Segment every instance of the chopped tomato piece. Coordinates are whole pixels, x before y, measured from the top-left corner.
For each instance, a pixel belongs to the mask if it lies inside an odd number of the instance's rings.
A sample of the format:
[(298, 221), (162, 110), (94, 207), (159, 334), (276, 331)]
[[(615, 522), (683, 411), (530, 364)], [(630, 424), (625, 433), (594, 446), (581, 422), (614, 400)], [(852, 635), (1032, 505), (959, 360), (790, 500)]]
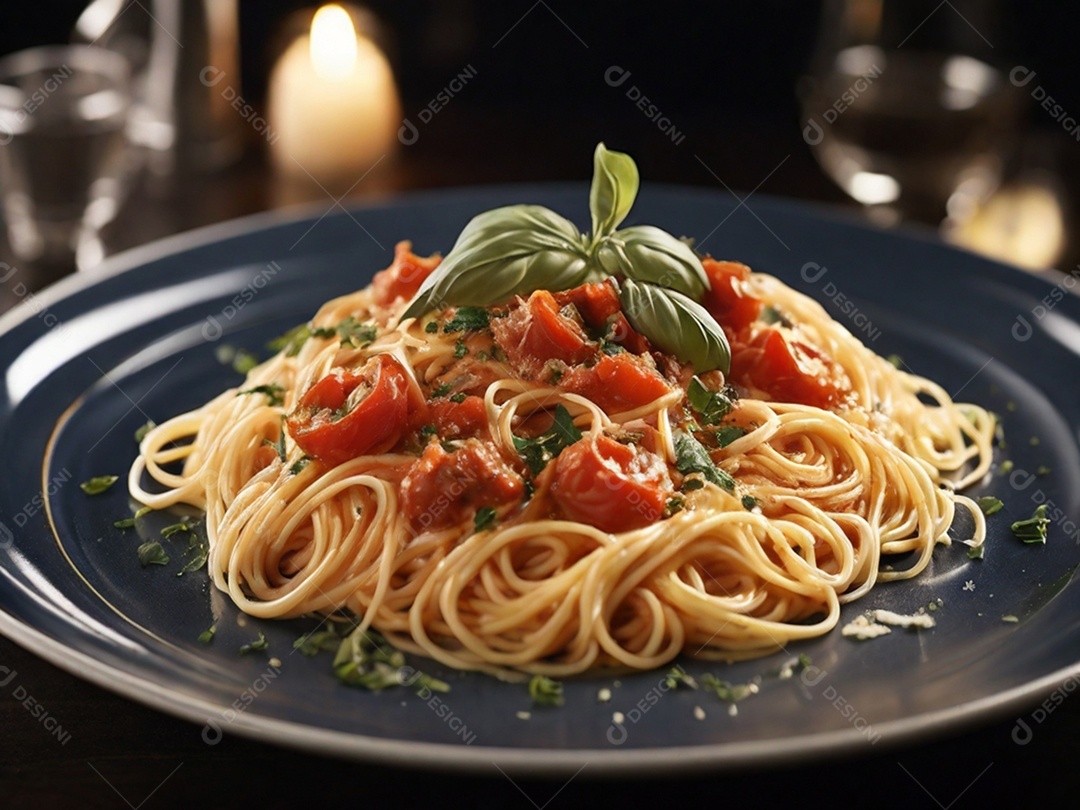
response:
[(606, 436), (583, 438), (564, 450), (557, 458), (550, 494), (560, 513), (566, 518), (591, 525), (603, 531), (614, 533), (640, 528), (660, 520), (673, 489), (666, 465), (660, 457), (637, 446), (622, 444)]
[(431, 421), (435, 425), (439, 438), (450, 439), (480, 436), (486, 433), (488, 422), (483, 398), (479, 396), (467, 396), (459, 403), (446, 398), (435, 399), (429, 404)]
[(378, 355), (367, 362), (358, 373), (337, 368), (310, 387), (286, 422), (289, 434), (306, 454), (332, 465), (340, 464), (358, 456), (384, 452), (396, 445), (405, 431), (409, 419), (410, 400), (407, 376), (399, 362), (388, 355)]
[(775, 401), (792, 402), (823, 408), (836, 406), (850, 387), (845, 374), (827, 355), (802, 342), (787, 339), (778, 328), (764, 328), (747, 344), (735, 347), (732, 360), (731, 377), (734, 381), (762, 391)]
[(494, 336), (515, 368), (524, 375), (536, 377), (549, 360), (558, 360), (571, 365), (584, 362), (595, 354), (596, 348), (578, 321), (566, 313), (549, 291), (539, 290), (532, 293), (526, 302), (513, 308), (505, 318), (496, 318), (490, 323)]
[(736, 334), (759, 318), (764, 303), (751, 292), (747, 283), (751, 272), (749, 267), (738, 262), (720, 261), (707, 257), (702, 264), (710, 283), (710, 289), (706, 292), (703, 304), (717, 322), (731, 334)]
[(616, 289), (611, 281), (586, 284), (555, 294), (555, 299), (560, 307), (569, 304), (573, 305), (581, 315), (585, 323), (592, 329), (600, 329), (605, 327), (611, 317), (621, 312), (621, 305)]
[(419, 531), (440, 529), (461, 524), (472, 517), (478, 508), (485, 506), (496, 508), (522, 500), (524, 493), (524, 483), (520, 475), (505, 463), (492, 443), (470, 438), (450, 453), (438, 442), (431, 442), (403, 479), (401, 487), (401, 508), (413, 529)]
[(582, 366), (570, 370), (559, 381), (560, 388), (583, 396), (593, 401), (609, 414), (620, 413), (645, 405), (671, 392), (672, 388), (649, 363), (646, 358), (626, 352), (613, 355), (603, 355), (595, 365), (589, 368)]
[(399, 299), (408, 300), (414, 296), (422, 283), (441, 262), (441, 257), (436, 255), (426, 258), (419, 257), (411, 252), (411, 241), (402, 241), (397, 243), (393, 262), (389, 267), (375, 274), (372, 283), (373, 296), (376, 303), (383, 306), (389, 306)]
[(611, 280), (583, 285), (567, 291), (554, 294), (559, 305), (572, 304), (578, 311), (589, 328), (596, 331), (605, 331), (611, 340), (637, 354), (650, 352), (651, 346), (646, 338), (632, 328), (622, 312), (617, 290)]

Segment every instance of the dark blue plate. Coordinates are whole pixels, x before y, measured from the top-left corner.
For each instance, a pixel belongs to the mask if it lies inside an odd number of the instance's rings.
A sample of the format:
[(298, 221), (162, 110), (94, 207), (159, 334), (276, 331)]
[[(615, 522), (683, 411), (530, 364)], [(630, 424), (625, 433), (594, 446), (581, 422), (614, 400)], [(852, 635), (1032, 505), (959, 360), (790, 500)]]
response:
[[(365, 285), (390, 259), (395, 241), (412, 238), (417, 252), (447, 251), (466, 220), (479, 211), (515, 202), (541, 203), (586, 223), (586, 188), (577, 186), (483, 189), (423, 194), (342, 213), (296, 219), (262, 216), (182, 236), (116, 258), (97, 271), (66, 280), (0, 320), (0, 452), (6, 474), (0, 500), (0, 632), (62, 668), (141, 702), (195, 721), (210, 745), (230, 731), (334, 755), (433, 767), (500, 768), (523, 773), (654, 771), (773, 762), (892, 743), (1020, 710), (1080, 671), (1080, 589), (1070, 579), (1080, 557), (1080, 461), (1076, 431), (1080, 418), (1080, 299), (1040, 278), (908, 235), (880, 232), (796, 205), (755, 198), (754, 211), (732, 205), (729, 196), (678, 188), (645, 187), (632, 219), (695, 237), (702, 248), (777, 276), (821, 301), (829, 312), (881, 354), (898, 353), (912, 370), (937, 380), (950, 392), (1002, 414), (1008, 447), (998, 451), (995, 472), (972, 492), (998, 495), (1006, 507), (991, 519), (985, 560), (970, 561), (962, 544), (936, 550), (931, 568), (915, 581), (882, 585), (844, 612), (843, 622), (874, 606), (909, 612), (939, 601), (936, 628), (859, 643), (834, 634), (790, 647), (787, 653), (735, 665), (683, 663), (692, 676), (710, 672), (736, 684), (760, 677), (759, 692), (737, 704), (736, 715), (711, 692), (668, 688), (661, 672), (567, 682), (564, 708), (532, 708), (525, 687), (414, 660), (413, 665), (451, 682), (450, 694), (427, 696), (403, 689), (371, 694), (336, 682), (328, 654), (307, 658), (291, 646), (315, 621), (269, 622), (243, 617), (200, 571), (178, 576), (185, 552), (171, 541), (172, 564), (143, 570), (134, 551), (167, 521), (156, 514), (135, 529), (113, 528), (131, 509), (122, 481), (101, 496), (87, 496), (77, 484), (95, 475), (125, 474), (136, 453), (135, 429), (196, 406), (241, 378), (214, 355), (223, 344), (261, 350), (267, 340), (308, 319), (323, 300)], [(1051, 502), (1047, 544), (1024, 546), (1008, 529), (1042, 502)], [(813, 666), (786, 680), (775, 675), (786, 659), (805, 652)], [(269, 649), (238, 654), (262, 632)], [(217, 634), (208, 646), (197, 637), (216, 622)]]

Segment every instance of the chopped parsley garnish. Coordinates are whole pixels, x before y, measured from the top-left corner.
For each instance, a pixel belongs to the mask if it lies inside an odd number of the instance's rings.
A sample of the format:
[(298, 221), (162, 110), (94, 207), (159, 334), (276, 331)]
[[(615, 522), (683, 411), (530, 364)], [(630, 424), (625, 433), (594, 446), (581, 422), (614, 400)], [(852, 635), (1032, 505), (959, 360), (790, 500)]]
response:
[(268, 349), (275, 352), (282, 352), (288, 357), (296, 356), (304, 344), (313, 334), (311, 326), (307, 323), (303, 323), (293, 328), (265, 345)]
[(680, 497), (673, 497), (668, 499), (665, 505), (664, 516), (669, 517), (682, 510), (685, 508), (685, 500)]
[(463, 392), (459, 392), (449, 397), (449, 400), (454, 403), (457, 404), (463, 403), (468, 396)]
[(277, 442), (273, 442), (268, 439), (264, 439), (262, 443), (275, 449), (280, 460), (284, 463), (286, 459), (285, 432), (282, 428)]
[(1003, 508), (1003, 502), (995, 496), (985, 496), (977, 499), (976, 503), (985, 516), (989, 516), (994, 514)]
[(704, 479), (698, 475), (685, 478), (680, 491), (687, 492), (693, 491), (704, 488), (705, 483)]
[(350, 316), (337, 325), (332, 333), (339, 337), (341, 345), (359, 346), (364, 347), (376, 339), (378, 333), (377, 326), (371, 323), (360, 323)]
[(899, 369), (904, 363), (903, 358), (898, 354), (894, 353), (889, 355), (886, 359), (890, 364)]
[(293, 648), (305, 656), (312, 657), (323, 651), (336, 651), (340, 646), (342, 640), (334, 628), (305, 634), (293, 642)]
[(257, 639), (241, 646), (239, 653), (241, 655), (246, 655), (252, 652), (268, 650), (269, 643), (264, 634), (260, 631)]
[(713, 433), (720, 448), (723, 448), (746, 435), (747, 432), (745, 428), (733, 425), (719, 426)]
[(707, 388), (698, 377), (694, 375), (689, 384), (687, 390), (687, 397), (692, 409), (700, 415), (704, 425), (718, 424), (722, 418), (730, 412), (733, 404), (730, 398), (722, 392), (714, 392)]
[(676, 454), (676, 467), (684, 476), (699, 472), (707, 481), (722, 487), (731, 493), (734, 489), (735, 481), (729, 474), (719, 468), (713, 463), (706, 450), (694, 437), (683, 431), (676, 431), (674, 435), (674, 443)]
[(290, 466), (289, 470), (290, 474), (295, 475), (299, 474), (311, 461), (311, 457), (304, 455)]
[(424, 674), (413, 671), (411, 676), (406, 676), (404, 655), (393, 647), (374, 631), (364, 632), (358, 627), (340, 642), (333, 664), (335, 675), (346, 684), (378, 691), (385, 688), (409, 684), (418, 690), (425, 688), (437, 692), (448, 692), (451, 688), (444, 682)]
[(453, 317), (443, 325), (443, 333), (480, 330), (489, 326), (489, 313), (484, 307), (464, 306), (458, 308)]
[(177, 576), (182, 576), (187, 573), (202, 569), (206, 564), (209, 553), (209, 542), (198, 533), (193, 531), (189, 537), (189, 543), (186, 552), (189, 557), (188, 561), (177, 574)]
[(100, 494), (108, 490), (120, 478), (114, 475), (95, 476), (81, 483), (80, 487), (87, 495), (95, 495)]
[(437, 427), (433, 424), (426, 424), (421, 427), (419, 433), (421, 439), (425, 441), (432, 436), (437, 436)]
[(215, 358), (223, 365), (230, 365), (239, 374), (245, 375), (259, 364), (259, 358), (251, 352), (243, 349), (239, 349), (227, 344), (222, 344), (215, 351)]
[(1036, 477), (1044, 477), (1050, 474), (1051, 470), (1050, 466), (1044, 465), (1040, 465), (1035, 472)]
[(984, 558), (984, 544), (979, 544), (981, 545), (969, 547), (967, 553), (968, 559), (976, 559), (980, 560)]
[(431, 334), (437, 333), (439, 329), (438, 322), (434, 320), (427, 322), (424, 328), (424, 332)]
[(758, 688), (755, 683), (735, 684), (718, 678), (709, 672), (702, 677), (702, 685), (705, 690), (713, 692), (723, 701), (730, 703), (736, 703), (757, 692)]
[(159, 541), (149, 541), (138, 546), (137, 553), (140, 564), (144, 567), (151, 565), (167, 565), (170, 559)]
[(453, 357), (456, 359), (460, 359), (468, 353), (468, 349), (463, 340), (459, 340), (455, 342)]
[(1042, 503), (1035, 510), (1031, 518), (1024, 520), (1017, 521), (1011, 524), (1011, 531), (1022, 541), (1029, 544), (1046, 542), (1047, 530), (1050, 520), (1046, 517), (1047, 505)]
[(238, 391), (236, 396), (256, 394), (264, 394), (268, 399), (269, 406), (280, 406), (284, 404), (284, 398), (285, 388), (277, 384), (263, 384), (247, 389)]
[(198, 642), (202, 644), (207, 645), (211, 643), (216, 633), (217, 624), (212, 625), (206, 630), (199, 634), (197, 638)]
[(452, 389), (452, 385), (449, 383), (443, 383), (434, 389), (431, 394), (431, 398), (438, 398), (446, 396)]
[(741, 498), (741, 502), (744, 508), (751, 511), (757, 507), (760, 501), (755, 497), (751, 495), (745, 495)]
[(565, 702), (562, 683), (544, 675), (538, 674), (533, 676), (528, 685), (529, 694), (535, 706), (561, 706)]
[(684, 686), (691, 689), (698, 689), (698, 682), (684, 670), (680, 667), (676, 666), (671, 669), (665, 677), (664, 682), (668, 689), (677, 689)]
[(496, 512), (491, 506), (483, 506), (478, 509), (474, 516), (474, 531), (481, 532), (486, 530), (493, 524), (496, 517)]
[(772, 305), (766, 305), (760, 312), (758, 319), (764, 323), (769, 324), (778, 324), (785, 327), (791, 328), (793, 324), (779, 309)]
[(581, 432), (574, 424), (570, 412), (560, 403), (555, 409), (552, 426), (544, 433), (532, 439), (525, 439), (515, 436), (513, 440), (515, 448), (522, 457), (534, 475), (539, 474), (546, 464), (560, 454), (563, 449), (581, 439)]
[(137, 429), (134, 434), (135, 442), (140, 443), (150, 430), (156, 427), (156, 423), (152, 420), (147, 420), (147, 422)]
[(152, 511), (154, 511), (148, 506), (143, 506), (135, 512), (134, 516), (124, 519), (118, 520), (114, 522), (114, 527), (122, 529), (131, 528), (135, 526), (137, 520)]
[(1014, 467), (1014, 462), (1010, 459), (1005, 459), (999, 466), (998, 473), (1001, 475), (1005, 475), (1011, 472)]
[(167, 526), (161, 529), (160, 533), (162, 537), (168, 538), (179, 533), (191, 533), (194, 525), (187, 523), (186, 519), (178, 523)]

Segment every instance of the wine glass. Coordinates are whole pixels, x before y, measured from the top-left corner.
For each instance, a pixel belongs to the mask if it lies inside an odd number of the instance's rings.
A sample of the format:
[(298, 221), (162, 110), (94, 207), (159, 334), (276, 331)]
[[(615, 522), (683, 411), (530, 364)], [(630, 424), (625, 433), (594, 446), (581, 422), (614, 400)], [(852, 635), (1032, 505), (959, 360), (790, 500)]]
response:
[(997, 187), (1018, 110), (1018, 100), (1003, 70), (997, 64), (991, 37), (999, 38), (999, 11), (993, 3), (981, 3), (960, 12), (954, 4), (917, 0), (834, 0), (826, 5), (811, 72), (802, 84), (803, 136), (826, 173), (878, 221), (888, 225), (904, 219), (935, 224), (966, 216)]

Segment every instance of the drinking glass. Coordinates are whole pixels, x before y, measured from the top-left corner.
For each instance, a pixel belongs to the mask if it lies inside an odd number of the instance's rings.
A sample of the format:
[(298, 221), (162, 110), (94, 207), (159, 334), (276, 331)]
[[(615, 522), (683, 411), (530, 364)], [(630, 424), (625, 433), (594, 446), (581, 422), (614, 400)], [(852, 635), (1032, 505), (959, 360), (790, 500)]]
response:
[(30, 49), (0, 59), (0, 201), (11, 247), (18, 259), (36, 263), (82, 265), (100, 257), (99, 229), (117, 215), (131, 170), (125, 134), (131, 102), (130, 77), (127, 61), (117, 53), (89, 46), (58, 46)]
[(887, 224), (906, 218), (936, 224), (950, 217), (963, 217), (994, 190), (1001, 177), (1003, 159), (1017, 116), (1017, 99), (1003, 71), (996, 65), (991, 38), (1000, 37), (999, 10), (991, 3), (964, 3), (962, 15), (956, 5), (930, 0), (834, 0), (826, 5), (812, 70), (802, 86), (803, 136), (826, 173), (852, 197), (865, 205), (874, 218)]

